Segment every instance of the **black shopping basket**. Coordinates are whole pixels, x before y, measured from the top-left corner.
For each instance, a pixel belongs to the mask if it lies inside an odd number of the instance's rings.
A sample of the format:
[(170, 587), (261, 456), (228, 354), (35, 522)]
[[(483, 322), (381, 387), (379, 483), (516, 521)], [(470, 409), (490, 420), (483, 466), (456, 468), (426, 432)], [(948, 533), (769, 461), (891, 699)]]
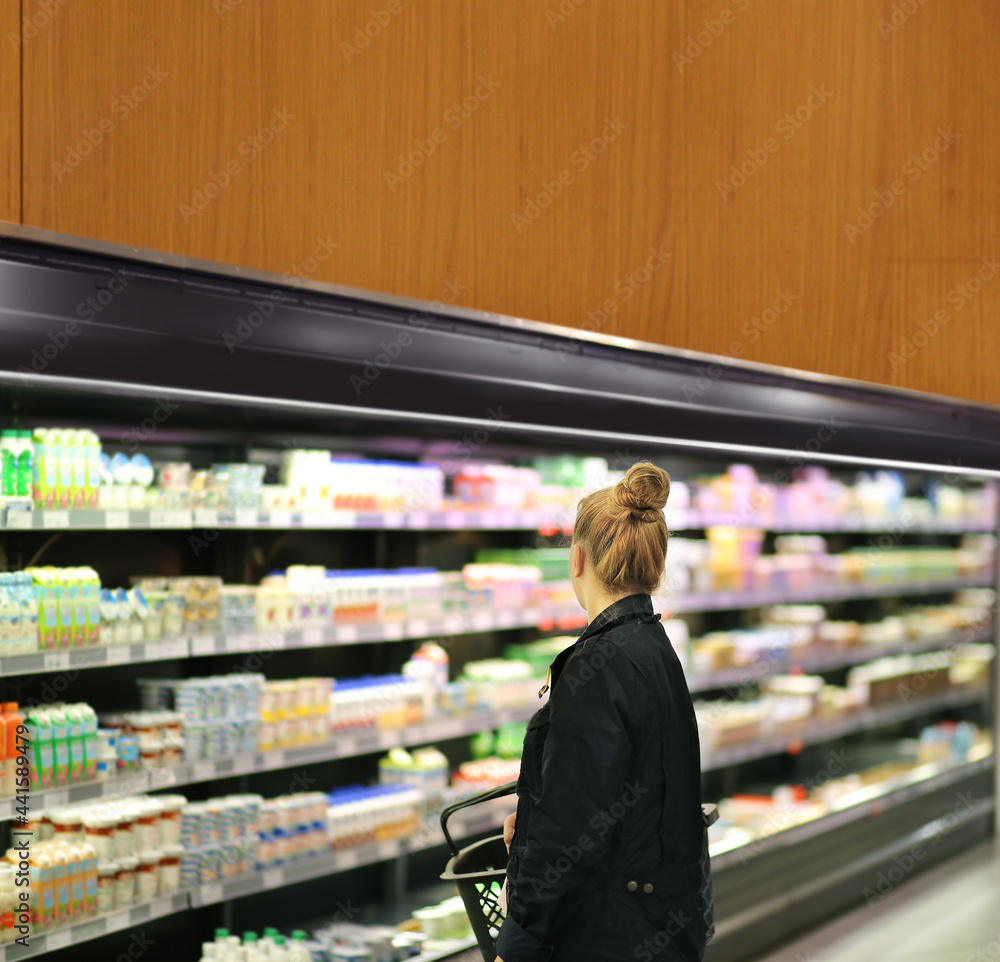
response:
[[(502, 835), (491, 837), (459, 850), (447, 828), (447, 822), (451, 815), (462, 809), (515, 793), (517, 781), (511, 781), (495, 788), (459, 801), (445, 808), (440, 817), (442, 830), (452, 855), (441, 878), (455, 883), (466, 909), (472, 928), (485, 962), (493, 962), (496, 958), (496, 946), (504, 916), (501, 909), (499, 899), (506, 872), (508, 854)], [(717, 805), (705, 804), (702, 808), (706, 829), (719, 818)], [(707, 844), (704, 855), (707, 860)]]
[(451, 815), (462, 809), (515, 793), (517, 782), (511, 781), (495, 788), (459, 801), (445, 808), (440, 815), (441, 827), (452, 854), (440, 878), (455, 883), (465, 906), (476, 939), (486, 962), (495, 962), (496, 946), (504, 916), (500, 908), (499, 897), (505, 877), (508, 855), (502, 834), (481, 841), (459, 850), (447, 828), (447, 821)]

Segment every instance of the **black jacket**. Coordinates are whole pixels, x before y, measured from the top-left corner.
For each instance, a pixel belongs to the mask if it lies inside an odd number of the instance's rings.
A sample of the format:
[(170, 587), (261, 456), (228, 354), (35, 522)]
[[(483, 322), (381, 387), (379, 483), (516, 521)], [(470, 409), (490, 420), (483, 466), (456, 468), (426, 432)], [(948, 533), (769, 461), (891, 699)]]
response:
[(706, 832), (701, 809), (699, 741), (695, 717), (683, 670), (647, 595), (636, 594), (610, 605), (592, 622), (573, 646), (559, 654), (551, 668), (551, 698), (528, 723), (517, 789), (517, 817), (508, 866), (508, 915), (502, 926), (497, 951), (503, 962), (671, 962), (702, 959), (713, 928)]

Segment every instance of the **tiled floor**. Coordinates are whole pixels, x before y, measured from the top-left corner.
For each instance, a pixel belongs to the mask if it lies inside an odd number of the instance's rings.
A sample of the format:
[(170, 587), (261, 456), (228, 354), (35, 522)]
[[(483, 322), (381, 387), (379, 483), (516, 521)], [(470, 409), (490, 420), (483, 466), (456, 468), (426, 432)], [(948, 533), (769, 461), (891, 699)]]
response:
[[(996, 839), (976, 847), (898, 888), (870, 907), (865, 904), (801, 939), (762, 958), (757, 962), (977, 962), (1000, 958), (1000, 840)], [(448, 962), (481, 962), (481, 954), (472, 950)]]
[(764, 957), (760, 962), (971, 962), (1000, 958), (1000, 841), (992, 839), (901, 886), (870, 907), (865, 905), (775, 952)]

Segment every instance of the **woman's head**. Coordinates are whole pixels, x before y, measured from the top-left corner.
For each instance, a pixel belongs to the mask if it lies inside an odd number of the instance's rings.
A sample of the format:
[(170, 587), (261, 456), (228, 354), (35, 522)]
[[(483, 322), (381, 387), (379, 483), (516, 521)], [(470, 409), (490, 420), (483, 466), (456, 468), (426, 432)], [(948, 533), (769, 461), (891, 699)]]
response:
[(669, 495), (670, 481), (666, 472), (648, 462), (638, 462), (628, 469), (623, 480), (612, 487), (599, 490), (583, 498), (579, 503), (571, 553), (571, 576), (578, 599), (587, 608), (581, 589), (585, 592), (591, 578), (601, 592), (615, 596), (639, 593), (653, 594), (659, 586), (663, 574), (669, 534), (663, 511)]

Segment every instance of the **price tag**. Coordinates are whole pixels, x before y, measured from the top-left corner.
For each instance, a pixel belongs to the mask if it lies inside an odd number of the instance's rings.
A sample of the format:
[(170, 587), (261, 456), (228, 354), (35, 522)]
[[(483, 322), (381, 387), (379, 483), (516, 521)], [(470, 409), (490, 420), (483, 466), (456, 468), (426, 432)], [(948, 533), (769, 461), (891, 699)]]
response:
[(120, 664), (129, 662), (131, 659), (131, 650), (130, 646), (124, 645), (109, 646), (106, 650), (106, 664)]
[(336, 626), (336, 637), (338, 642), (353, 642), (357, 640), (358, 636), (358, 629), (356, 625), (349, 624)]
[(210, 761), (198, 761), (193, 764), (193, 772), (192, 776), (195, 781), (214, 779), (216, 773), (215, 764)]
[(9, 509), (6, 514), (6, 527), (9, 529), (30, 529), (33, 525), (33, 511), (13, 510)]
[(249, 508), (238, 508), (235, 512), (235, 526), (241, 528), (254, 528), (258, 527), (259, 521), (259, 514), (257, 509)]
[(494, 623), (494, 618), (491, 612), (474, 612), (471, 617), (471, 624), (474, 630), (486, 630), (492, 627)]
[(128, 511), (113, 510), (105, 511), (105, 527), (109, 529), (127, 529), (130, 525), (130, 517)]
[(287, 528), (292, 526), (292, 512), (287, 509), (272, 509), (269, 513), (269, 526), (276, 528)]
[(392, 622), (384, 624), (383, 628), (383, 638), (391, 640), (400, 640), (403, 636), (403, 624), (399, 622)]
[(458, 511), (451, 511), (446, 513), (445, 518), (446, 527), (453, 529), (463, 528), (467, 525), (468, 519), (466, 513)]
[(152, 770), (150, 778), (151, 788), (155, 789), (167, 787), (177, 783), (176, 772), (171, 769), (160, 769), (158, 770)]
[(317, 627), (305, 628), (302, 632), (303, 645), (308, 646), (317, 646), (322, 644), (324, 635), (323, 630)]
[(69, 512), (61, 510), (47, 510), (43, 512), (42, 521), (44, 529), (65, 529), (69, 527)]
[(69, 794), (67, 790), (58, 790), (44, 793), (45, 804), (50, 807), (57, 807), (67, 804), (69, 798)]
[(423, 620), (413, 620), (408, 623), (406, 629), (407, 636), (411, 638), (419, 638), (427, 636), (428, 632), (428, 623)]
[(428, 524), (428, 518), (426, 513), (422, 512), (413, 512), (408, 515), (407, 526), (412, 529), (426, 529)]
[(44, 666), (46, 671), (57, 671), (69, 669), (70, 664), (70, 652), (47, 652), (44, 656)]
[(176, 510), (150, 510), (149, 515), (150, 519), (149, 523), (151, 528), (190, 528), (192, 523), (192, 516), (189, 511)]
[(68, 930), (53, 932), (47, 935), (45, 940), (46, 946), (46, 952), (52, 952), (67, 947), (72, 944), (72, 932)]
[(377, 729), (373, 729), (357, 733), (355, 737), (355, 750), (360, 753), (375, 750), (380, 747), (382, 739), (382, 733)]
[(384, 513), (382, 527), (389, 529), (395, 529), (404, 527), (403, 521), (404, 515), (400, 512), (391, 511)]
[(194, 525), (197, 527), (205, 527), (210, 528), (217, 527), (219, 523), (219, 517), (217, 509), (194, 509)]
[(265, 890), (279, 887), (283, 885), (284, 879), (283, 869), (278, 868), (273, 868), (263, 872), (262, 883)]
[(199, 655), (210, 654), (215, 652), (215, 635), (200, 635), (191, 638), (191, 648), (192, 654)]
[(338, 853), (338, 861), (342, 869), (354, 868), (358, 864), (359, 856), (357, 849), (345, 849)]
[(203, 904), (217, 903), (223, 901), (223, 887), (221, 883), (217, 882), (201, 886), (201, 900)]
[(184, 638), (175, 638), (160, 644), (156, 649), (163, 658), (168, 658), (185, 657), (189, 654), (188, 641)]

